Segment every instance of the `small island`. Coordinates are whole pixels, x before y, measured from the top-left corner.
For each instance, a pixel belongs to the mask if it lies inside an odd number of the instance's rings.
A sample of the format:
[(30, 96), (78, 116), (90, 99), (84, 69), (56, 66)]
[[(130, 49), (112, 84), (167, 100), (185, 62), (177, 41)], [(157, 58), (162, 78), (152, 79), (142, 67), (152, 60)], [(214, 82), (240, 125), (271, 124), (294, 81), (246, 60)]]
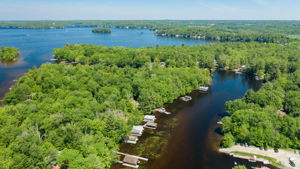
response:
[(3, 62), (13, 62), (18, 60), (19, 56), (19, 49), (12, 47), (3, 47), (1, 48), (0, 49), (0, 61)]
[(91, 31), (94, 33), (99, 33), (106, 34), (110, 34), (111, 32), (111, 30), (107, 28), (96, 28)]

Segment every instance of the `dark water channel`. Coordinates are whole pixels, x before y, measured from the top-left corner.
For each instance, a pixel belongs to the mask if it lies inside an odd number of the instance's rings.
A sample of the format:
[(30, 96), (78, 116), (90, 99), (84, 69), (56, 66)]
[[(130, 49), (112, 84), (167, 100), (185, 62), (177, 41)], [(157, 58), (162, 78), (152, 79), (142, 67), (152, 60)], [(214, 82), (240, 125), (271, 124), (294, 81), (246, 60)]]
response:
[[(194, 91), (190, 95), (194, 99), (187, 103), (177, 99), (173, 103), (166, 105), (167, 110), (174, 113), (170, 115), (157, 114), (158, 129), (156, 131), (147, 129), (136, 145), (127, 144), (121, 143), (120, 151), (130, 154), (149, 158), (148, 162), (142, 162), (139, 168), (164, 169), (231, 169), (235, 163), (245, 165), (249, 168), (254, 167), (259, 167), (263, 163), (251, 163), (246, 160), (236, 159), (228, 155), (217, 152), (221, 137), (217, 132), (218, 128), (217, 121), (221, 118), (217, 115), (224, 113), (224, 105), (226, 101), (241, 98), (245, 93), (249, 89), (257, 90), (261, 87), (262, 83), (244, 75), (238, 75), (232, 72), (215, 72), (213, 76), (213, 82), (209, 93), (202, 93)], [(120, 165), (114, 165), (111, 169), (124, 168)], [(272, 166), (267, 167), (274, 168)]]

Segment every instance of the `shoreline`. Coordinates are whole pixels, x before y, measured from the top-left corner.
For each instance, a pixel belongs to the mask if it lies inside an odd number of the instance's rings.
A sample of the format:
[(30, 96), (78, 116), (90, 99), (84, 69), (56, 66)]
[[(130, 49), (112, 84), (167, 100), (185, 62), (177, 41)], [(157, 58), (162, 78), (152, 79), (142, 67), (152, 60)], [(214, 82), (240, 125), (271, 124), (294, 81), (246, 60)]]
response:
[[(231, 155), (237, 158), (249, 159), (249, 157), (253, 157), (254, 156), (250, 156), (250, 154), (261, 156), (257, 158), (257, 161), (262, 161), (266, 160), (270, 161), (271, 164), (274, 165), (269, 159), (264, 158), (264, 157), (271, 158), (275, 159), (277, 163), (283, 165), (283, 166), (284, 167), (275, 165), (277, 167), (290, 169), (291, 168), (295, 168), (300, 166), (300, 154), (298, 153), (296, 154), (295, 152), (286, 150), (279, 149), (279, 153), (275, 153), (273, 149), (269, 149), (265, 151), (266, 150), (261, 150), (257, 147), (252, 146), (246, 147), (244, 147), (239, 145), (235, 145), (229, 148), (221, 148), (220, 147), (219, 152)], [(292, 167), (289, 163), (289, 157), (291, 157), (295, 159), (295, 161), (296, 167)], [(249, 154), (249, 155), (241, 155), (242, 153)]]

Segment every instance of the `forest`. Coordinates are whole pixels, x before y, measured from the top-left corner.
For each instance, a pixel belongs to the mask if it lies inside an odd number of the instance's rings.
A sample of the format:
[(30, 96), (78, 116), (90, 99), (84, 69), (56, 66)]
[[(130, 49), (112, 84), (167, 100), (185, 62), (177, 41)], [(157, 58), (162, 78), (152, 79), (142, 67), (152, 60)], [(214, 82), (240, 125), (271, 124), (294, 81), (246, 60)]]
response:
[[(127, 65), (120, 67), (114, 64), (77, 65), (73, 66), (65, 63), (55, 64), (43, 64), (40, 68), (34, 68), (23, 76), (18, 81), (6, 95), (3, 100), (4, 106), (0, 108), (0, 153), (0, 168), (52, 168), (55, 164), (68, 169), (86, 168), (101, 169), (110, 167), (112, 160), (116, 157), (112, 150), (117, 150), (120, 142), (134, 124), (138, 124), (145, 114), (150, 114), (157, 107), (170, 102), (182, 95), (190, 92), (200, 85), (210, 85), (211, 75), (209, 71), (195, 66), (185, 67), (164, 67), (150, 63), (137, 67)], [(114, 62), (123, 59), (121, 52), (114, 51)], [(96, 49), (90, 52), (101, 55)]]
[(12, 47), (3, 47), (1, 48), (0, 49), (0, 60), (1, 62), (8, 61), (16, 61), (19, 57), (19, 49)]
[[(226, 111), (231, 114), (231, 115), (222, 119), (223, 124), (222, 129), (224, 136), (222, 143), (222, 146), (227, 147), (240, 143), (257, 146), (258, 147), (265, 147), (289, 149), (300, 149), (300, 83), (299, 54), (294, 53), (287, 49), (285, 52), (291, 52), (290, 54), (279, 54), (289, 56), (285, 59), (274, 61), (271, 67), (263, 64), (269, 61), (264, 59), (257, 60), (261, 65), (263, 67), (273, 69), (267, 76), (266, 82), (260, 90), (256, 92), (249, 90), (242, 99), (226, 102)], [(250, 67), (250, 72), (255, 71), (259, 66), (258, 65)], [(274, 71), (275, 65), (282, 67)], [(299, 45), (293, 47), (297, 50), (300, 51)], [(279, 71), (285, 69), (288, 71)], [(287, 68), (283, 65), (287, 64)]]
[[(211, 71), (217, 68), (228, 70), (240, 69), (250, 75), (263, 77), (267, 82), (262, 89), (257, 92), (249, 91), (243, 99), (226, 103), (227, 111), (233, 115), (223, 119), (224, 125), (222, 129), (224, 136), (223, 145), (228, 146), (235, 143), (244, 142), (255, 145), (277, 146), (282, 147), (299, 148), (299, 79), (300, 47), (298, 42), (285, 44), (267, 43), (236, 43), (228, 42), (197, 46), (162, 46), (138, 48), (110, 47), (80, 44), (68, 44), (53, 51), (55, 58), (66, 63), (51, 64), (47, 63), (38, 68), (34, 68), (20, 78), (3, 99), (4, 106), (0, 108), (0, 168), (51, 168), (55, 165), (59, 165), (63, 168), (75, 169), (80, 168), (109, 168), (116, 156), (112, 151), (118, 149), (118, 145), (129, 131), (131, 126), (139, 123), (144, 114), (150, 114), (154, 108), (158, 107), (192, 91), (202, 85), (209, 85), (211, 81)], [(283, 116), (277, 113), (279, 109), (287, 113)]]
[(96, 28), (91, 31), (94, 33), (102, 33), (107, 34), (111, 33), (111, 30), (107, 28)]
[(54, 57), (57, 59), (63, 59), (67, 61), (90, 65), (99, 64), (104, 66), (115, 65), (119, 67), (132, 66), (130, 67), (139, 68), (149, 63), (152, 64), (157, 65), (162, 62), (166, 62), (166, 67), (197, 67), (211, 69), (218, 68), (228, 70), (235, 70), (240, 68), (244, 65), (243, 71), (250, 75), (259, 76), (264, 78), (267, 80), (271, 80), (281, 76), (283, 74), (295, 71), (299, 66), (299, 43), (297, 42), (284, 45), (268, 43), (269, 44), (255, 43), (229, 43), (220, 43), (207, 45), (186, 47), (188, 46), (181, 46), (177, 47), (173, 46), (162, 46), (139, 48), (109, 47), (79, 44), (67, 44), (64, 48), (54, 49)]

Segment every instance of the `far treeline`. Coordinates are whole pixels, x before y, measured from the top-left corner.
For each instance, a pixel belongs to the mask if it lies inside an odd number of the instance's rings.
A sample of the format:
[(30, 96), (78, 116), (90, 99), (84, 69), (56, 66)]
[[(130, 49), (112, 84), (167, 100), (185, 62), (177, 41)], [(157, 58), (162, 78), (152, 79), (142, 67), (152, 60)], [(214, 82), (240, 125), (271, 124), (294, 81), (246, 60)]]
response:
[(5, 28), (30, 28), (34, 29), (47, 28), (57, 28), (74, 27), (78, 26), (83, 27), (95, 27), (99, 26), (103, 27), (130, 28), (139, 28), (148, 29), (156, 31), (156, 34), (160, 36), (166, 36), (186, 38), (201, 39), (225, 42), (231, 41), (238, 42), (251, 42), (282, 43), (282, 44), (300, 39), (300, 21), (223, 21), (214, 21), (204, 20), (206, 21), (196, 20), (149, 20), (115, 21), (79, 20), (77, 21), (0, 21), (0, 27)]
[[(233, 113), (232, 117), (227, 117), (223, 120), (224, 124), (223, 129), (225, 136), (223, 143), (230, 143), (247, 142), (254, 145), (265, 144), (272, 147), (278, 138), (283, 139), (286, 143), (280, 142), (279, 147), (299, 148), (299, 105), (294, 101), (299, 95), (299, 76), (300, 54), (299, 43), (290, 43), (285, 45), (256, 43), (222, 43), (216, 44), (189, 47), (183, 46), (133, 48), (109, 47), (79, 44), (69, 44), (62, 48), (53, 50), (56, 58), (68, 62), (76, 62), (77, 65), (63, 63), (59, 64), (45, 64), (38, 68), (32, 69), (22, 77), (18, 81), (6, 95), (3, 100), (4, 106), (0, 108), (0, 167), (5, 169), (14, 168), (51, 168), (56, 165), (66, 168), (90, 168), (96, 169), (109, 168), (112, 162), (116, 157), (112, 150), (118, 150), (118, 145), (134, 124), (139, 124), (144, 114), (149, 114), (155, 108), (171, 102), (178, 97), (190, 92), (199, 86), (211, 84), (211, 74), (209, 69), (220, 68), (230, 70), (241, 69), (251, 75), (259, 75), (269, 82), (258, 92), (249, 91), (244, 99), (227, 103), (227, 111)], [(276, 112), (280, 109), (285, 109), (285, 116)], [(247, 140), (257, 140), (263, 142), (258, 144)], [(251, 137), (241, 135), (246, 131)], [(273, 143), (268, 139), (273, 135)]]
[(1, 47), (0, 50), (0, 60), (1, 62), (5, 62), (8, 61), (8, 62), (12, 61), (16, 61), (19, 57), (19, 49), (12, 47)]
[(226, 30), (219, 30), (212, 28), (208, 27), (202, 28), (204, 27), (176, 27), (174, 28), (170, 28), (158, 29), (156, 33), (159, 36), (164, 36), (181, 38), (198, 39), (213, 41), (228, 42), (228, 41), (237, 42), (249, 42), (272, 43), (287, 43), (291, 41), (293, 39), (286, 35), (282, 34), (267, 32), (260, 32), (241, 30), (234, 30), (230, 29)]

